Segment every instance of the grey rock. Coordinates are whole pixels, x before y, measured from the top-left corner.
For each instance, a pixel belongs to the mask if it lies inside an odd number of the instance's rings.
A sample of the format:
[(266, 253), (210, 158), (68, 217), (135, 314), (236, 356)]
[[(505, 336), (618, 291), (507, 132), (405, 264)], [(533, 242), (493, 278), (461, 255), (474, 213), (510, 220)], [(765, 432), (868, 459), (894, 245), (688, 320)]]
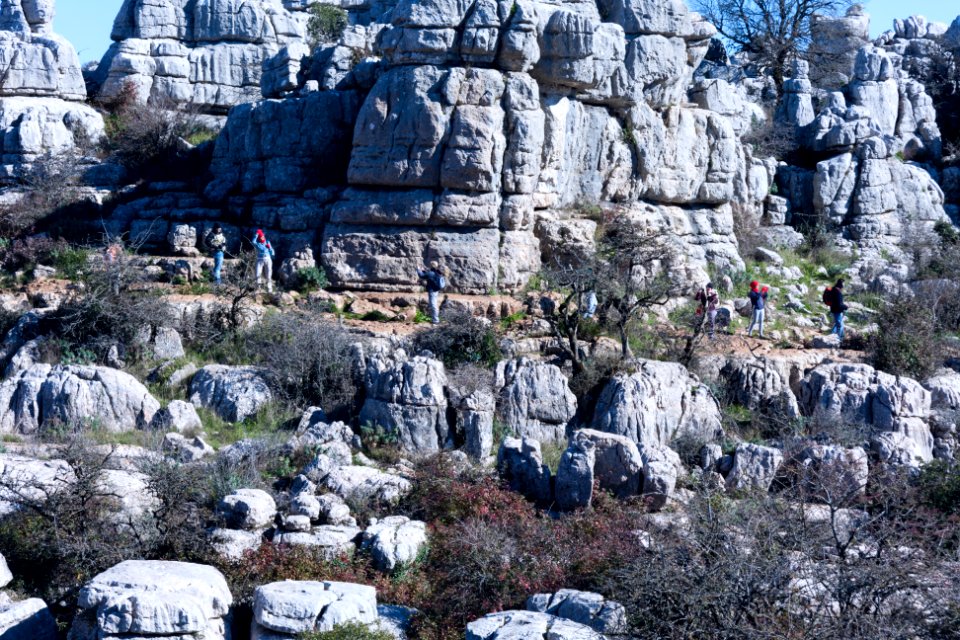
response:
[(216, 453), (214, 449), (200, 437), (187, 438), (179, 433), (167, 433), (164, 438), (161, 449), (166, 454), (182, 462), (193, 462)]
[(623, 498), (639, 494), (643, 477), (643, 461), (636, 444), (627, 437), (588, 429), (576, 431), (573, 437), (582, 436), (588, 438), (594, 444), (594, 458), (593, 473), (601, 489), (611, 491), (614, 495)]
[(393, 358), (372, 357), (367, 363), (365, 374), (366, 400), (359, 416), (360, 423), (378, 426), (397, 436), (401, 448), (408, 452), (423, 454), (437, 451), (446, 446), (450, 435), (446, 417), (447, 399), (444, 390), (447, 380), (443, 364), (437, 360), (421, 356), (407, 359), (405, 352), (401, 351)]
[(626, 610), (620, 603), (605, 598), (600, 594), (569, 589), (562, 589), (552, 594), (537, 594), (527, 599), (527, 610), (546, 613), (588, 626), (598, 632), (607, 635), (619, 635), (627, 633), (628, 628)]
[(591, 627), (545, 613), (528, 611), (504, 611), (489, 614), (468, 624), (466, 632), (466, 640), (540, 640), (547, 638), (554, 640), (601, 640), (604, 636), (595, 631)]
[(29, 638), (33, 640), (55, 640), (58, 636), (57, 625), (45, 602), (37, 597), (15, 602), (10, 602), (0, 605), (0, 638)]
[(44, 503), (50, 494), (65, 490), (76, 478), (69, 464), (63, 460), (41, 460), (24, 456), (5, 454), (0, 454), (0, 482), (4, 488), (0, 489), (0, 515), (7, 515), (15, 512), (28, 505)]
[(566, 436), (567, 425), (576, 413), (577, 400), (569, 388), (566, 378), (556, 365), (540, 363), (524, 358), (502, 362), (497, 365), (495, 386), (498, 390), (498, 411), (507, 426), (521, 438), (529, 438), (540, 441), (563, 441)]
[(509, 483), (511, 488), (536, 501), (547, 501), (551, 498), (550, 469), (543, 462), (539, 441), (528, 438), (505, 438), (501, 444), (498, 453), (497, 467), (501, 474)]
[(737, 446), (733, 459), (733, 466), (726, 478), (727, 487), (733, 489), (758, 489), (762, 491), (768, 490), (783, 460), (782, 452), (778, 449), (750, 443), (742, 443)]
[(350, 514), (350, 508), (337, 494), (329, 493), (317, 497), (319, 512), (319, 520), (328, 525), (347, 526), (356, 526), (356, 522)]
[(224, 497), (217, 506), (218, 514), (223, 517), (230, 527), (241, 529), (256, 530), (265, 528), (273, 524), (277, 511), (276, 503), (270, 494), (260, 489), (240, 489)]
[(274, 533), (273, 542), (277, 544), (309, 547), (317, 551), (327, 559), (331, 561), (352, 556), (356, 549), (356, 542), (361, 530), (353, 526), (347, 525), (322, 525), (312, 528), (308, 532), (292, 531), (278, 531)]
[(13, 576), (7, 564), (5, 557), (0, 553), (0, 588), (6, 587), (13, 580)]
[(490, 389), (481, 388), (470, 390), (462, 390), (452, 386), (449, 388), (450, 402), (456, 413), (456, 431), (465, 437), (464, 450), (473, 460), (484, 461), (491, 455), (493, 444), (493, 427), (496, 404), (495, 397)]
[(209, 536), (210, 545), (219, 556), (229, 560), (241, 560), (248, 551), (256, 551), (262, 543), (262, 532), (222, 528), (217, 528), (210, 531)]
[(179, 432), (197, 431), (202, 429), (203, 425), (194, 406), (186, 401), (178, 400), (173, 400), (166, 407), (159, 410), (153, 418), (152, 426), (157, 429), (167, 429)]
[(91, 425), (112, 432), (118, 432), (148, 428), (160, 407), (159, 403), (141, 383), (127, 373), (107, 367), (79, 365), (61, 366), (35, 364), (0, 383), (0, 432), (35, 433), (44, 423), (55, 421), (65, 425)]
[(651, 510), (661, 510), (673, 495), (677, 480), (685, 471), (677, 453), (667, 447), (654, 444), (642, 444), (639, 448), (640, 457), (643, 462), (643, 481), (642, 492)]
[(779, 254), (772, 250), (764, 247), (758, 247), (754, 253), (754, 258), (761, 262), (769, 263), (778, 266), (783, 265), (784, 260)]
[(377, 614), (376, 590), (370, 586), (349, 583), (305, 581), (283, 581), (260, 586), (254, 592), (253, 614), (256, 623), (269, 630), (291, 635), (312, 631), (331, 631), (336, 625), (351, 622), (370, 624), (376, 622)]
[(236, 367), (221, 365), (207, 365), (200, 369), (193, 377), (190, 384), (190, 400), (194, 405), (210, 409), (227, 422), (239, 422), (256, 415), (259, 411), (273, 400), (273, 395), (264, 370), (254, 367)]
[(420, 521), (411, 520), (404, 516), (390, 516), (373, 523), (362, 533), (362, 548), (369, 550), (373, 558), (374, 564), (381, 571), (392, 571), (398, 567), (412, 563), (427, 543), (426, 524)]
[(667, 445), (674, 439), (683, 436), (698, 437), (709, 441), (717, 438), (722, 432), (719, 407), (711, 392), (680, 364), (640, 360), (636, 362), (637, 372), (631, 375), (618, 374), (603, 390), (598, 400), (591, 427), (596, 430), (625, 436), (638, 444)]
[(382, 504), (396, 504), (400, 499), (411, 491), (412, 487), (409, 481), (399, 476), (383, 472), (370, 467), (360, 466), (344, 466), (332, 470), (324, 480), (326, 487), (345, 501), (352, 503), (363, 503), (369, 501)]
[(569, 445), (562, 455), (558, 466), (555, 487), (555, 497), (557, 505), (560, 509), (569, 510), (589, 507), (591, 502), (594, 480), (595, 451), (596, 447), (590, 437), (578, 430), (571, 438)]
[(225, 579), (220, 572), (210, 566), (181, 562), (128, 560), (117, 565), (93, 578), (79, 591), (78, 606), (81, 611), (88, 612), (96, 617), (98, 633), (105, 635), (165, 635), (172, 636), (209, 634), (214, 637), (223, 636), (223, 621), (233, 601)]

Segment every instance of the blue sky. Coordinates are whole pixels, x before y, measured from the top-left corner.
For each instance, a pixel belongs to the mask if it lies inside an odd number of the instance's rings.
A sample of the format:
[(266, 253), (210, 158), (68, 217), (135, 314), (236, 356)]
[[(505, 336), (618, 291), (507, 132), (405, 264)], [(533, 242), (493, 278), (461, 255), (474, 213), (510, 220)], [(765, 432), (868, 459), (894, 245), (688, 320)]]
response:
[[(98, 60), (110, 44), (110, 36), (113, 20), (122, 4), (122, 0), (57, 0), (57, 18), (55, 24), (56, 30), (72, 42), (78, 50), (81, 61)], [(871, 15), (871, 33), (875, 36), (890, 28), (894, 18), (905, 18), (914, 13), (925, 15), (928, 19), (950, 23), (960, 12), (960, 3), (956, 0), (916, 0), (910, 3), (899, 0), (871, 0), (865, 3), (867, 12)]]

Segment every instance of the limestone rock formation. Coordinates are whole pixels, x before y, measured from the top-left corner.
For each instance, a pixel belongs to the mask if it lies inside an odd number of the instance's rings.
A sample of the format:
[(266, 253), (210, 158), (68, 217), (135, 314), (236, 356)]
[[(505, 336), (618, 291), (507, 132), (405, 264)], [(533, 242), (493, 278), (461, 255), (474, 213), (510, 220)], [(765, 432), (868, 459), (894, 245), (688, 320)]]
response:
[(79, 60), (73, 45), (53, 32), (54, 0), (4, 0), (0, 9), (0, 113), (0, 180), (21, 178), (38, 159), (73, 152), (80, 142), (96, 142), (104, 132), (103, 118), (93, 109), (82, 103), (87, 96)]
[(70, 426), (87, 425), (113, 432), (130, 431), (150, 427), (161, 405), (140, 382), (127, 373), (104, 366), (34, 364), (0, 383), (0, 432), (33, 434), (44, 425), (60, 424)]
[(389, 572), (400, 566), (413, 562), (427, 542), (426, 526), (424, 522), (412, 520), (404, 516), (390, 516), (371, 524), (362, 534), (363, 539), (362, 546), (369, 550), (378, 569)]
[(263, 63), (287, 44), (302, 43), (305, 38), (307, 17), (304, 3), (287, 0), (161, 0), (154, 2), (125, 0), (114, 22), (111, 36), (114, 42), (101, 61), (94, 75), (98, 98), (109, 100), (119, 98), (129, 87), (139, 101), (163, 107), (188, 103), (206, 113), (225, 114), (234, 105), (259, 99)]
[(194, 405), (213, 410), (223, 419), (230, 422), (240, 422), (256, 414), (274, 398), (264, 370), (253, 367), (234, 367), (223, 365), (206, 365), (195, 374), (190, 384), (190, 400)]
[(350, 622), (373, 623), (377, 620), (377, 601), (375, 588), (370, 586), (338, 582), (295, 581), (289, 580), (260, 586), (255, 590), (253, 607), (254, 619), (253, 625), (263, 629), (254, 629), (255, 636), (264, 631), (294, 636), (301, 633), (315, 631), (331, 631), (336, 625)]
[(7, 638), (29, 638), (33, 640), (54, 640), (58, 637), (56, 622), (48, 607), (44, 601), (38, 598), (31, 598), (14, 602), (4, 592), (0, 597), (0, 637)]
[(605, 637), (590, 627), (567, 619), (541, 612), (529, 611), (504, 611), (496, 613), (492, 613), (468, 624), (466, 632), (466, 640), (542, 640), (546, 638), (553, 640), (600, 640)]
[(519, 437), (549, 442), (566, 440), (567, 425), (576, 413), (577, 399), (569, 388), (566, 377), (556, 365), (537, 362), (523, 357), (517, 360), (501, 361), (497, 366), (495, 387), (499, 390), (498, 410), (508, 428)]
[(555, 593), (536, 594), (528, 598), (526, 605), (528, 610), (542, 612), (585, 625), (604, 635), (618, 635), (626, 633), (628, 628), (626, 609), (619, 603), (605, 598), (600, 594), (570, 589), (561, 589)]
[(638, 444), (668, 446), (673, 439), (684, 436), (693, 436), (708, 441), (718, 438), (722, 432), (719, 407), (710, 390), (680, 364), (642, 360), (636, 362), (637, 372), (630, 375), (619, 374), (601, 392), (592, 421), (592, 429), (625, 436)]
[(549, 467), (543, 463), (540, 442), (530, 438), (505, 438), (500, 446), (497, 459), (497, 467), (502, 477), (509, 483), (511, 488), (536, 501), (549, 501), (552, 495), (551, 484), (551, 473)]
[(177, 638), (195, 636), (219, 640), (230, 636), (224, 620), (228, 613), (233, 600), (225, 579), (220, 572), (210, 566), (181, 562), (128, 560), (117, 565), (95, 577), (80, 590), (77, 602), (80, 612), (70, 633), (73, 640), (93, 640), (100, 637), (120, 635), (135, 637)]

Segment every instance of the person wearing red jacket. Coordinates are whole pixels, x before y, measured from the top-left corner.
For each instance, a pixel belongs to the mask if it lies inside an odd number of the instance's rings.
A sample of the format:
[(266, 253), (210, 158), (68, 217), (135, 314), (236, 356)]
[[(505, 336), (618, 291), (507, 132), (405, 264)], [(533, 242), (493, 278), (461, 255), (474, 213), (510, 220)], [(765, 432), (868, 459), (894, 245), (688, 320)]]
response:
[(748, 337), (752, 337), (752, 333), (756, 325), (759, 329), (759, 337), (764, 338), (763, 328), (765, 307), (769, 288), (766, 286), (760, 287), (759, 282), (755, 280), (750, 283), (750, 292), (749, 297), (753, 310), (752, 319), (748, 331)]

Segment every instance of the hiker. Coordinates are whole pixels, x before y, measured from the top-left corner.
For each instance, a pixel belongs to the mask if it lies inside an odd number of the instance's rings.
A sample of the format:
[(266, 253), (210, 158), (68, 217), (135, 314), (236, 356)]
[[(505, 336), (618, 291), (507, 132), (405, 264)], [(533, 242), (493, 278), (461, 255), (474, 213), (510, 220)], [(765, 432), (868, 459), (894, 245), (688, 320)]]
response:
[(701, 303), (697, 314), (705, 313), (705, 319), (708, 323), (708, 334), (710, 339), (714, 339), (717, 312), (719, 301), (719, 297), (711, 282), (708, 282), (705, 287), (700, 289), (696, 295), (696, 300)]
[(263, 277), (266, 281), (267, 292), (271, 294), (273, 289), (272, 280), (272, 260), (275, 254), (270, 242), (266, 238), (262, 229), (257, 229), (256, 234), (253, 240), (253, 245), (256, 252), (256, 279), (258, 290)]
[(833, 288), (824, 292), (824, 297), (829, 300), (830, 310), (834, 319), (834, 324), (831, 333), (837, 335), (842, 343), (844, 332), (844, 315), (848, 308), (844, 302), (843, 293), (844, 283), (843, 279), (838, 279)]
[(587, 319), (592, 319), (596, 313), (598, 305), (598, 299), (595, 291), (591, 290), (586, 295), (585, 307), (581, 317)]
[(759, 329), (759, 337), (764, 338), (763, 328), (765, 303), (768, 295), (769, 288), (766, 286), (760, 288), (758, 281), (753, 280), (750, 284), (750, 292), (749, 297), (753, 310), (752, 319), (748, 331), (748, 337), (752, 337), (752, 333), (756, 324)]
[(225, 249), (226, 245), (226, 239), (220, 224), (216, 223), (205, 239), (206, 245), (211, 254), (214, 259), (213, 275), (214, 281), (217, 286), (221, 285), (221, 275)]
[(123, 248), (119, 241), (112, 241), (107, 244), (104, 251), (104, 262), (110, 284), (110, 289), (114, 295), (119, 295), (121, 287), (121, 277), (120, 260), (123, 254)]
[(431, 317), (431, 323), (435, 325), (439, 323), (439, 293), (446, 287), (446, 279), (437, 261), (431, 261), (428, 269), (420, 270), (417, 271), (419, 278), (424, 280), (428, 295), (428, 304)]

